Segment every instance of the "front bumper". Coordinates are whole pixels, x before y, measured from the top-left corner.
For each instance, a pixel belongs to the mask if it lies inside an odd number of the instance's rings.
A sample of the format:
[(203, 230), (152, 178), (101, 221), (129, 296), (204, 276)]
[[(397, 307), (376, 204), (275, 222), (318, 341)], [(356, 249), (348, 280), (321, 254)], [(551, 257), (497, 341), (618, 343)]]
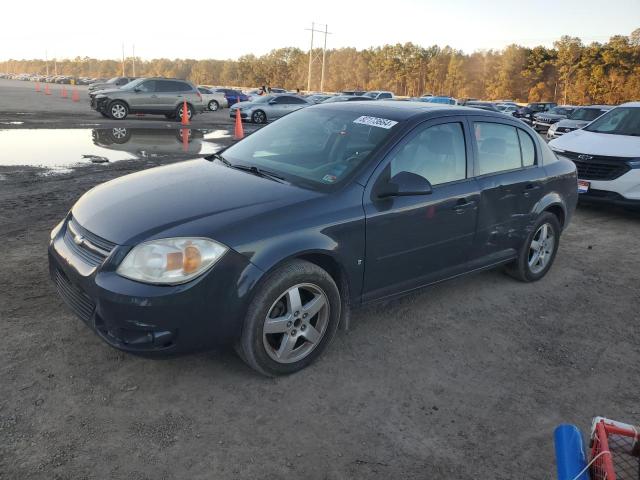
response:
[(239, 338), (250, 295), (262, 272), (243, 256), (232, 250), (227, 251), (215, 266), (203, 275), (188, 283), (174, 286), (162, 286), (145, 284), (120, 277), (115, 270), (131, 247), (116, 246), (102, 264), (95, 267), (90, 266), (65, 239), (67, 222), (50, 241), (48, 250), (50, 274), (59, 294), (72, 311), (103, 340), (111, 346), (124, 351), (143, 354), (172, 354), (206, 349), (218, 344), (229, 344)]
[(578, 195), (581, 201), (586, 201), (615, 204), (626, 206), (640, 206), (640, 168), (633, 168), (614, 180), (585, 180), (590, 182), (589, 192)]

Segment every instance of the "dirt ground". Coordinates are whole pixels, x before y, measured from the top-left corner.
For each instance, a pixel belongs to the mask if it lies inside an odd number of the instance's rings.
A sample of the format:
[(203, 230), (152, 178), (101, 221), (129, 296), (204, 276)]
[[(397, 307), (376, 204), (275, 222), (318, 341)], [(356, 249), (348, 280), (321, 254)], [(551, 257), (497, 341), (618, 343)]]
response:
[[(521, 284), (497, 271), (466, 277), (393, 301), (355, 311), (350, 332), (340, 332), (321, 360), (303, 372), (286, 378), (266, 379), (252, 372), (228, 349), (164, 360), (151, 360), (120, 353), (105, 344), (60, 302), (48, 277), (46, 253), (49, 232), (84, 191), (106, 180), (177, 159), (161, 158), (85, 166), (52, 175), (34, 167), (0, 167), (0, 326), (0, 479), (269, 479), (292, 478), (325, 479), (555, 479), (552, 432), (560, 422), (576, 423), (586, 432), (592, 416), (601, 415), (640, 425), (639, 326), (640, 286), (640, 215), (613, 208), (581, 207), (562, 239), (556, 262), (548, 276), (535, 284)], [(11, 154), (0, 148), (0, 157)]]

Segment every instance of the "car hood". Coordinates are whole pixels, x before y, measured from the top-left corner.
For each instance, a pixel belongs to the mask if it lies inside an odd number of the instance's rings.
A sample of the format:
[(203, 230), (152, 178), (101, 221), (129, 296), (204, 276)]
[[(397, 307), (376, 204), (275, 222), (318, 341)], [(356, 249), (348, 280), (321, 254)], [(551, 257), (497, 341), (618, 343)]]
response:
[(124, 176), (100, 185), (85, 193), (73, 207), (72, 214), (79, 224), (91, 232), (119, 245), (133, 245), (145, 240), (178, 236), (197, 236), (215, 239), (233, 248), (239, 230), (248, 222), (263, 220), (270, 213), (323, 194), (260, 177), (251, 173), (230, 168), (216, 161), (198, 159), (151, 169)]
[(93, 94), (104, 95), (120, 92), (121, 90), (117, 88), (104, 88), (106, 89), (101, 89), (95, 90), (92, 92)]
[(561, 120), (566, 118), (566, 116), (564, 115), (557, 114), (553, 114), (541, 112), (534, 115), (537, 118), (543, 118), (551, 120)]
[(581, 128), (587, 125), (591, 121), (579, 120), (563, 119), (557, 123), (557, 127), (560, 128)]
[(640, 137), (606, 134), (591, 132), (584, 130), (576, 130), (551, 141), (549, 145), (555, 148), (568, 151), (593, 155), (612, 156), (635, 158), (640, 157)]

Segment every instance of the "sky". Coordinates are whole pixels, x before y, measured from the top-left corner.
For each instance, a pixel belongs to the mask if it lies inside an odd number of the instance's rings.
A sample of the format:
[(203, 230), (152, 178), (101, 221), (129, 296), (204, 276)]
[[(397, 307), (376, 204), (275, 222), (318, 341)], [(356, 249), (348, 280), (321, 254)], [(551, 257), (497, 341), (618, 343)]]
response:
[[(500, 49), (513, 43), (525, 46), (550, 45), (562, 35), (579, 36), (585, 43), (607, 41), (610, 36), (617, 34), (627, 35), (640, 26), (640, 0), (398, 0), (376, 1), (323, 0), (316, 2), (285, 0), (206, 1), (171, 2), (167, 0), (111, 0), (104, 2), (69, 0), (58, 2), (38, 0), (4, 0), (1, 7), (4, 20), (0, 29), (0, 60), (30, 58), (73, 58), (77, 56), (100, 58), (120, 58), (123, 44), (128, 57), (135, 46), (135, 55), (144, 59), (161, 58), (230, 59), (245, 54), (261, 55), (275, 48), (291, 46), (309, 50), (311, 22), (316, 22), (321, 30), (328, 23), (327, 48), (354, 47), (360, 49), (387, 44), (411, 42), (424, 46), (447, 45), (468, 52), (485, 49)], [(321, 47), (324, 36), (316, 34), (314, 45)]]

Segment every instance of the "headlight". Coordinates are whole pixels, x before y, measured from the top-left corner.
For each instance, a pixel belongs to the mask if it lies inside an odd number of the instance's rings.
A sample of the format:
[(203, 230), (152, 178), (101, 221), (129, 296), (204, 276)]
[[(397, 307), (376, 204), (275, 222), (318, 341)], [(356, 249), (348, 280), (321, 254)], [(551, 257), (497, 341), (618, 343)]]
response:
[(181, 237), (155, 240), (139, 244), (130, 251), (117, 269), (117, 274), (130, 279), (146, 283), (171, 285), (184, 283), (202, 274), (214, 265), (223, 255), (227, 251), (226, 247), (212, 240), (203, 238), (185, 238)]

